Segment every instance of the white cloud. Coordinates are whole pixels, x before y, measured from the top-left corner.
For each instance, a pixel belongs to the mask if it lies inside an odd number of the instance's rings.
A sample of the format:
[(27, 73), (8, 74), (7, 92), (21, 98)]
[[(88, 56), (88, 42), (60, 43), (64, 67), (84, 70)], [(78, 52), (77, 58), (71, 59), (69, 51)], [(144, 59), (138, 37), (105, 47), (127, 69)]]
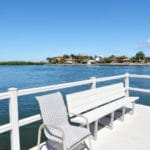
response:
[(146, 43), (150, 43), (150, 39), (149, 37), (146, 41)]

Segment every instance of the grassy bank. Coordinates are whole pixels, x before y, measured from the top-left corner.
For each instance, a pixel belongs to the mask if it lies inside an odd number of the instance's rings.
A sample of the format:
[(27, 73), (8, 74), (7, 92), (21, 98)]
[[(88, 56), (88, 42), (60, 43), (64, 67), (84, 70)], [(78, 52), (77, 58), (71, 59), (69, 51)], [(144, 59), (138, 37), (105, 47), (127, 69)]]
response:
[(26, 61), (28, 62), (24, 61), (10, 61), (6, 62), (0, 62), (0, 65), (43, 65), (47, 63), (44, 62), (34, 62)]

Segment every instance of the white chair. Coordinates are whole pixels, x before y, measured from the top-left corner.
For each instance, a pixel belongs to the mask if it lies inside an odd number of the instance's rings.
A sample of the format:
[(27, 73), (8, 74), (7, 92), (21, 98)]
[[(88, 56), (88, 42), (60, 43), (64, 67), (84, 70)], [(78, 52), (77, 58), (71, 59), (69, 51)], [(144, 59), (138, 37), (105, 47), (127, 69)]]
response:
[[(77, 146), (77, 145), (82, 143), (83, 141), (85, 144), (85, 139), (88, 139), (89, 141), (89, 148), (87, 149), (91, 150), (90, 138), (91, 135), (88, 129), (83, 127), (78, 126), (74, 126), (70, 124), (68, 120), (68, 116), (65, 104), (62, 96), (60, 92), (56, 92), (58, 93), (49, 94), (41, 96), (36, 97), (37, 101), (38, 100), (41, 112), (42, 120), (43, 118), (43, 123), (39, 128), (38, 137), (38, 141), (37, 145), (39, 150), (40, 148), (41, 132), (43, 128), (44, 130), (45, 136), (50, 140), (64, 144), (63, 145), (63, 150), (71, 150)], [(80, 115), (80, 117), (81, 117), (87, 121), (86, 118), (85, 118)]]

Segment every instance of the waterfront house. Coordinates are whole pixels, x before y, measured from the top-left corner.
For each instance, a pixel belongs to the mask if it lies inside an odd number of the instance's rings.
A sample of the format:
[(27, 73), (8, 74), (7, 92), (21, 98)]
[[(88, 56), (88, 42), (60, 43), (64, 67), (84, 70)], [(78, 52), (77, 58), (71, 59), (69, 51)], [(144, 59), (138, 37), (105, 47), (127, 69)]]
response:
[(74, 64), (75, 63), (75, 59), (70, 56), (69, 58), (65, 58), (64, 61), (65, 64)]
[(117, 56), (113, 57), (111, 63), (130, 63), (130, 59), (128, 57), (124, 56), (118, 56), (116, 57)]
[(63, 58), (62, 56), (57, 56), (53, 58), (55, 59), (55, 60), (59, 62), (64, 59)]

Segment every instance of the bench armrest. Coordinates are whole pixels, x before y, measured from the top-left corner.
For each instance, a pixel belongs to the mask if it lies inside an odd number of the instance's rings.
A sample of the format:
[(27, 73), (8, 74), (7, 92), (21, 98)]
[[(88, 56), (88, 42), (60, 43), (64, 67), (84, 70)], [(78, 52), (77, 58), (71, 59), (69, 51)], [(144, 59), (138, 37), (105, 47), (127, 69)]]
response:
[(87, 127), (90, 132), (89, 122), (88, 119), (84, 116), (80, 114), (68, 113), (74, 116), (82, 118), (84, 120)]

